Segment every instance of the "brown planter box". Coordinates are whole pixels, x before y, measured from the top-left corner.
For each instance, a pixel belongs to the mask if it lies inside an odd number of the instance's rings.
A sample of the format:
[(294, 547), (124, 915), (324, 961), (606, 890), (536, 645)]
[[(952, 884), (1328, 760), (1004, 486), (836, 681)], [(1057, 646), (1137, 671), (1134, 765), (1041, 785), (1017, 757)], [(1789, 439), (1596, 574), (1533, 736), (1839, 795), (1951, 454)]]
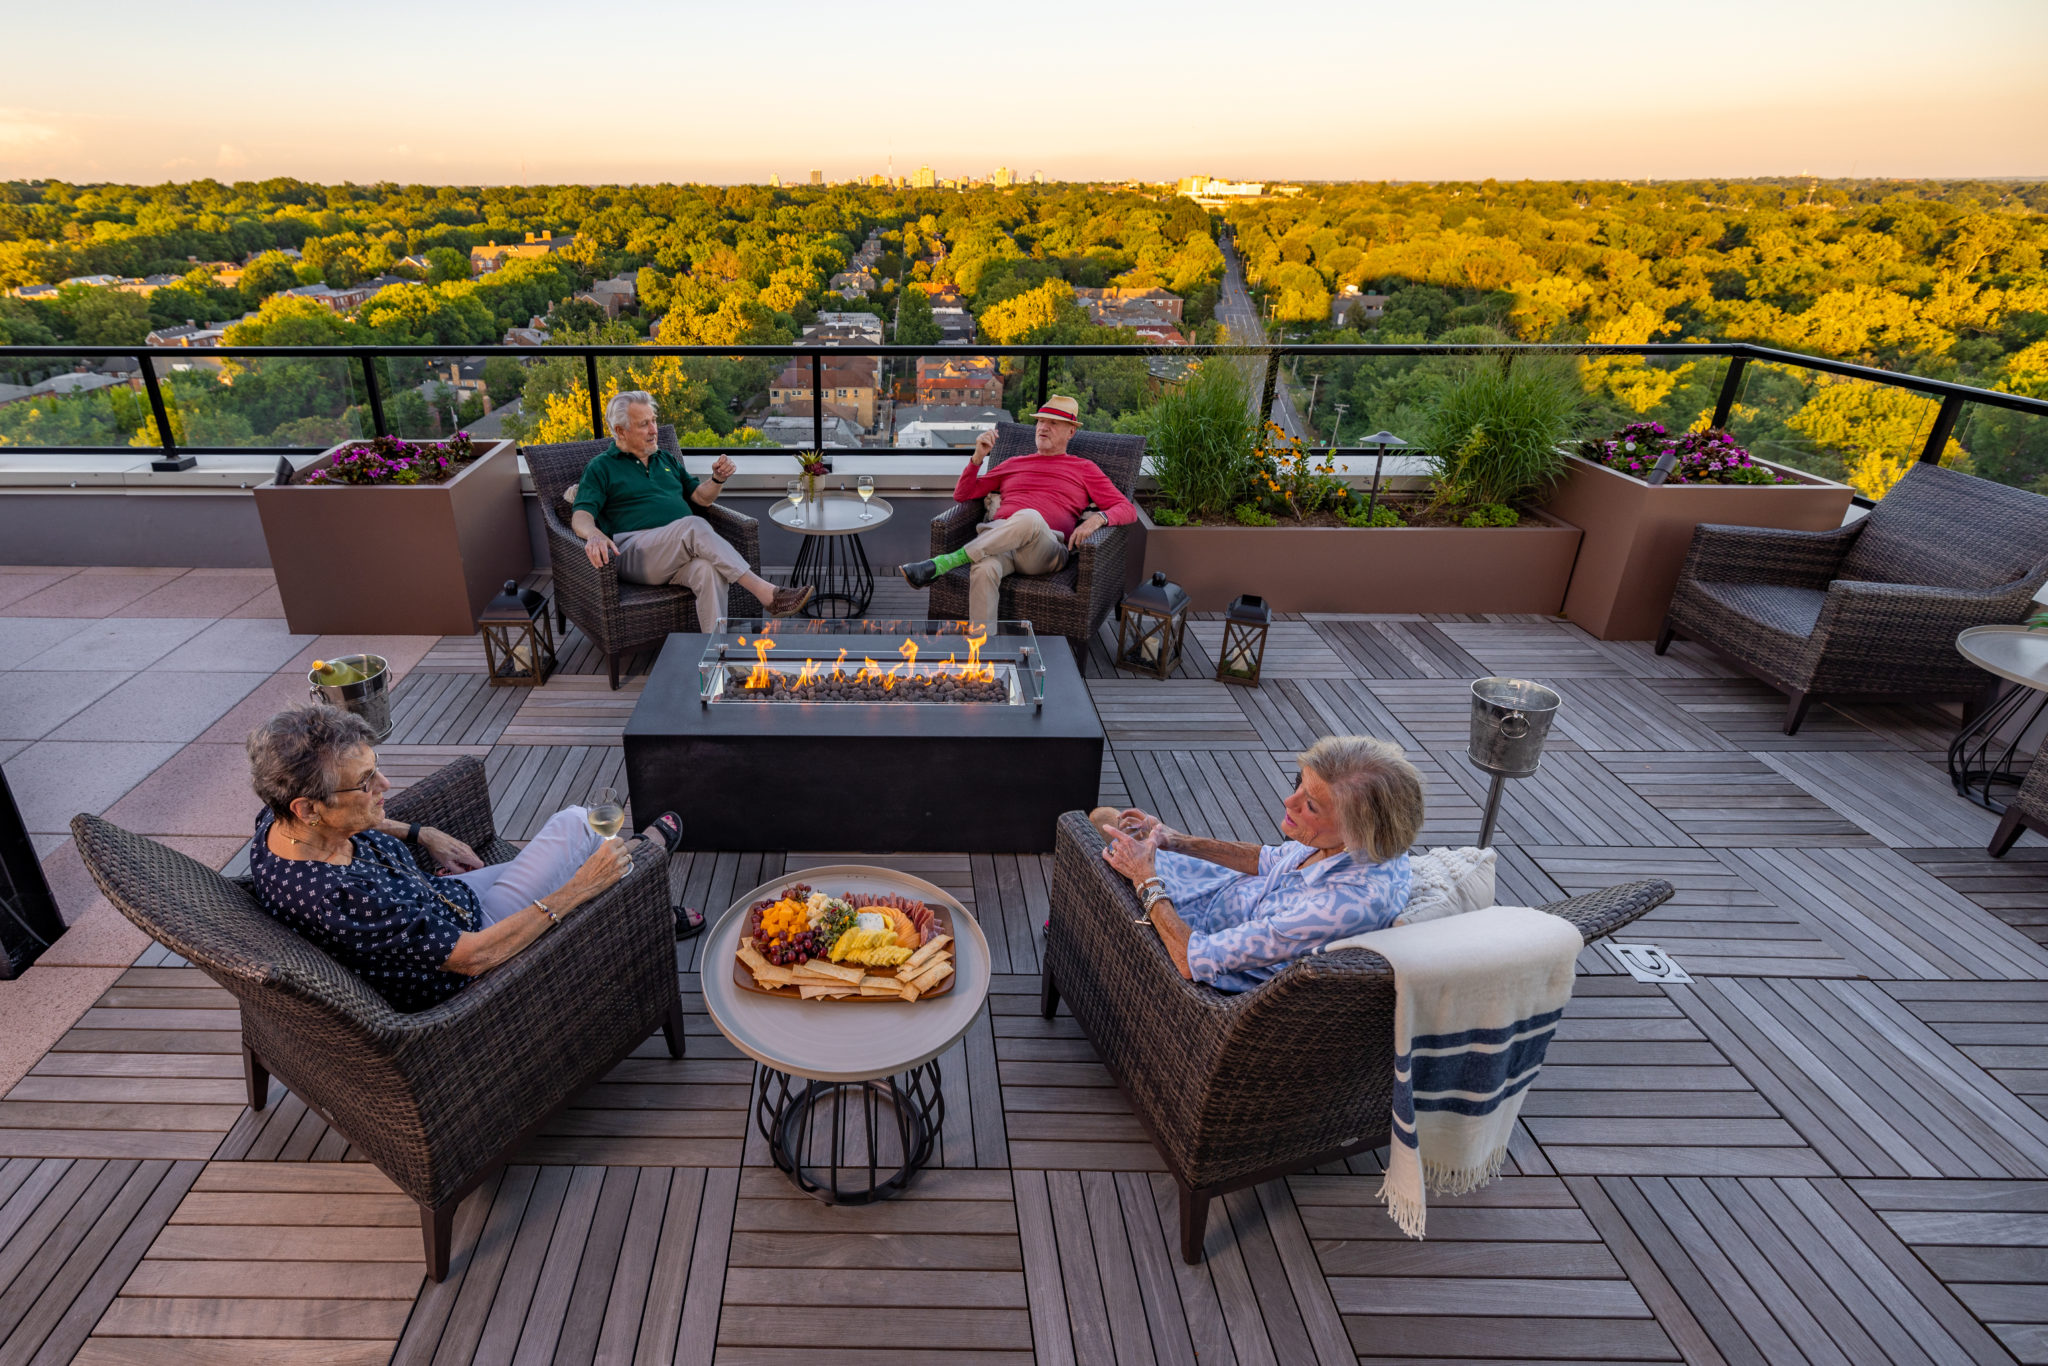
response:
[(1258, 593), (1280, 612), (1483, 612), (1557, 614), (1582, 536), (1578, 528), (1539, 514), (1542, 524), (1507, 528), (1160, 527), (1140, 508), (1146, 572), (1162, 571), (1188, 593), (1194, 611), (1222, 611), (1239, 593)]
[[(289, 626), (297, 633), (474, 635), (478, 614), (508, 579), (520, 579), (533, 568), (514, 442), (480, 443), (484, 453), (444, 484), (399, 486), (259, 485), (254, 495)], [(334, 447), (301, 473), (325, 468), (343, 447)]]
[(1798, 530), (1830, 530), (1840, 526), (1854, 492), (1849, 487), (1781, 465), (1759, 462), (1799, 482), (1775, 485), (1650, 484), (1573, 455), (1570, 472), (1547, 501), (1546, 511), (1584, 529), (1584, 541), (1564, 601), (1564, 615), (1603, 641), (1654, 639), (1662, 622), (1696, 526), (1704, 523)]

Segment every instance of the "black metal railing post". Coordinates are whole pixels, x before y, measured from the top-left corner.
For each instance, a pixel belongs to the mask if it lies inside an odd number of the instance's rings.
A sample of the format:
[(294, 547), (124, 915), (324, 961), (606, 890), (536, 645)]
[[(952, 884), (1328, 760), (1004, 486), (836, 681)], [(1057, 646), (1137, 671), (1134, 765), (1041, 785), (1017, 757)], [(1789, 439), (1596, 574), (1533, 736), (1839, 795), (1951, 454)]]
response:
[(373, 438), (390, 434), (382, 400), (381, 383), (377, 371), (375, 357), (366, 351), (361, 357), (366, 400), (370, 412)]
[(1049, 381), (1050, 354), (1041, 352), (1038, 358), (1038, 376), (1037, 407), (1043, 408), (1050, 398)]
[(586, 353), (586, 379), (590, 412), (592, 440), (603, 440), (606, 434), (603, 421), (603, 408), (599, 382), (596, 353)]
[(1738, 354), (1730, 357), (1716, 404), (1711, 425), (1717, 429), (1725, 428), (1741, 390), (1743, 376), (1748, 358)]
[(813, 451), (822, 453), (824, 447), (822, 377), (822, 350), (817, 350), (811, 356), (811, 384), (813, 415)]
[(1945, 447), (1952, 435), (1965, 401), (1960, 395), (1951, 394), (1944, 397), (1938, 410), (1919, 459), (1921, 463), (1939, 464)]
[(1277, 348), (1267, 348), (1260, 412), (1262, 421), (1270, 421), (1277, 393), (1280, 353)]
[(150, 357), (143, 353), (136, 358), (160, 437), (161, 455), (150, 463), (153, 472), (177, 472), (193, 468), (197, 458), (188, 454), (180, 455), (171, 425), (169, 412)]

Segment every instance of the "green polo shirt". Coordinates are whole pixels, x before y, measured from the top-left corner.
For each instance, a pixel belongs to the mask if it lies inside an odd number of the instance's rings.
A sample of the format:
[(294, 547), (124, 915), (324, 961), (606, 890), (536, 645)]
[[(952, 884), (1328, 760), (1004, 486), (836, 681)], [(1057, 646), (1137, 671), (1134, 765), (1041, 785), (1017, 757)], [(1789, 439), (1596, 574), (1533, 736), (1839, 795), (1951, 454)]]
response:
[(613, 443), (589, 462), (578, 482), (577, 496), (572, 510), (590, 512), (599, 529), (608, 536), (657, 528), (698, 512), (690, 497), (699, 484), (668, 451), (657, 449), (645, 464)]

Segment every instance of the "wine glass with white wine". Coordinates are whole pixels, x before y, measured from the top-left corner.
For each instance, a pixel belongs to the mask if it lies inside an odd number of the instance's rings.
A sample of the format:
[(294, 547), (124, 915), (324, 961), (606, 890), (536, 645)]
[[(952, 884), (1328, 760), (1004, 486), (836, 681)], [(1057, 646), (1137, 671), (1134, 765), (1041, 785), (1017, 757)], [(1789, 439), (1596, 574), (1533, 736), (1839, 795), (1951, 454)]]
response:
[(593, 792), (587, 806), (587, 820), (593, 831), (603, 839), (615, 838), (622, 829), (625, 817), (624, 803), (620, 794), (612, 788), (604, 787)]
[(804, 525), (804, 482), (801, 478), (790, 480), (786, 487), (786, 493), (792, 505), (792, 521), (797, 525)]
[(866, 521), (872, 519), (868, 504), (875, 492), (875, 481), (872, 475), (863, 474), (858, 477), (856, 483), (857, 491), (862, 503), (861, 521)]

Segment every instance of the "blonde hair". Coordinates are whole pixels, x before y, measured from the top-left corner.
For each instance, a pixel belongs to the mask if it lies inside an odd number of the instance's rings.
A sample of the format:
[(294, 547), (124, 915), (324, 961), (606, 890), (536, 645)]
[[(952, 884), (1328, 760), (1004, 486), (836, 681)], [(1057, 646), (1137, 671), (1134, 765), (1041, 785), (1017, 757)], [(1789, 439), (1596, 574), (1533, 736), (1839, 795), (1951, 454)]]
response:
[(1424, 795), (1421, 774), (1406, 758), (1401, 747), (1389, 741), (1363, 736), (1331, 736), (1320, 739), (1297, 757), (1302, 766), (1329, 786), (1337, 802), (1336, 817), (1348, 850), (1373, 862), (1382, 862), (1406, 852), (1417, 839), (1424, 821)]

